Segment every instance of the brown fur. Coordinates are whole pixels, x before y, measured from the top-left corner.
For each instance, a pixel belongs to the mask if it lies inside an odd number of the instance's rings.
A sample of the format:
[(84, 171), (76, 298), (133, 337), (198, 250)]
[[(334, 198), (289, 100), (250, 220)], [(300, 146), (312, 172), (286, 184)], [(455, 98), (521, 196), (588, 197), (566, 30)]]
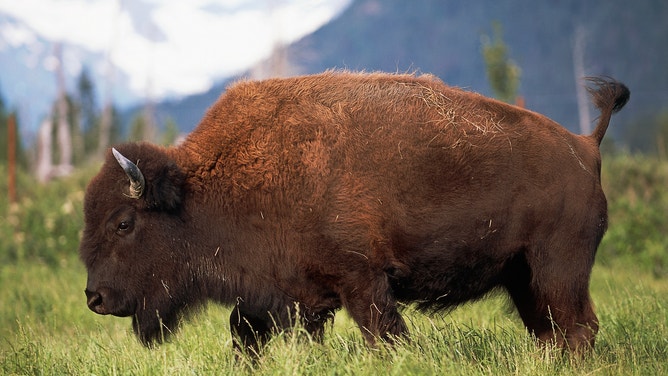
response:
[(596, 81), (593, 93), (602, 115), (593, 136), (577, 136), (538, 114), (448, 86), (432, 76), (329, 72), (318, 75), (235, 84), (210, 108), (200, 124), (180, 147), (164, 148), (144, 143), (120, 145), (117, 150), (139, 166), (146, 179), (146, 191), (140, 199), (128, 198), (128, 178), (111, 155), (88, 187), (85, 203), (85, 230), (79, 252), (89, 272), (86, 290), (89, 307), (99, 313), (133, 317), (134, 330), (145, 344), (158, 342), (178, 325), (181, 314), (210, 300), (235, 306), (230, 321), (237, 345), (255, 349), (272, 331), (289, 328), (298, 318), (313, 335), (321, 337), (325, 324), (341, 306), (349, 312), (370, 343), (406, 334), (406, 326), (397, 308), (397, 302), (415, 302), (424, 310), (443, 310), (501, 288), (508, 292), (528, 330), (542, 340), (570, 348), (592, 346), (598, 326), (587, 288), (596, 250), (607, 224), (606, 200), (600, 185), (600, 142), (612, 112), (620, 109), (628, 98), (628, 88), (611, 80)]

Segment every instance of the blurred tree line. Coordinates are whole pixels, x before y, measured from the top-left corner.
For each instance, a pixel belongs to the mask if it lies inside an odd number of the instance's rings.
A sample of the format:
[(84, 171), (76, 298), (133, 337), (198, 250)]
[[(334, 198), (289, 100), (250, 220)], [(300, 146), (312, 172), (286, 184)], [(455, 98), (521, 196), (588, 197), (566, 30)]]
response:
[(122, 140), (122, 128), (118, 111), (112, 103), (105, 103), (102, 107), (98, 102), (94, 83), (87, 68), (84, 67), (77, 78), (72, 92), (66, 90), (60, 67), (57, 72), (58, 82), (58, 93), (54, 101), (50, 112), (41, 122), (35, 143), (31, 148), (32, 154), (28, 156), (33, 162), (31, 167), (40, 181), (45, 182), (54, 177), (68, 175), (75, 168), (83, 165), (92, 160), (99, 160), (108, 146)]
[[(55, 177), (68, 175), (75, 169), (100, 160), (111, 145), (125, 141), (148, 141), (168, 145), (173, 144), (179, 135), (178, 125), (172, 120), (166, 119), (163, 131), (159, 131), (153, 113), (153, 108), (150, 104), (146, 105), (143, 112), (137, 114), (125, 125), (117, 108), (113, 103), (100, 104), (96, 94), (96, 86), (87, 68), (84, 67), (77, 78), (73, 90), (69, 92), (60, 87), (58, 97), (54, 101), (50, 112), (42, 121), (34, 142), (28, 146), (21, 138), (21, 125), (16, 110), (8, 109), (3, 95), (0, 91), (0, 165), (5, 165), (9, 162), (10, 142), (15, 142), (16, 165), (19, 169), (33, 173), (39, 181), (46, 182)], [(8, 138), (10, 117), (13, 117), (16, 129), (16, 139), (12, 141)]]

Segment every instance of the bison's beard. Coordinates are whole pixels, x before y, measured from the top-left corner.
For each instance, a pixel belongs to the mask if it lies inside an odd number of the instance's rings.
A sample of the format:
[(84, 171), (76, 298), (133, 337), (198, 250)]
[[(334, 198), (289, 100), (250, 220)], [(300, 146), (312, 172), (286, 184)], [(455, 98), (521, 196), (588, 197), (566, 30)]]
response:
[(134, 313), (132, 324), (134, 332), (144, 346), (151, 348), (167, 340), (170, 336), (176, 332), (180, 324), (193, 309), (194, 304), (186, 300), (170, 298), (159, 302), (154, 302), (152, 308), (143, 305)]

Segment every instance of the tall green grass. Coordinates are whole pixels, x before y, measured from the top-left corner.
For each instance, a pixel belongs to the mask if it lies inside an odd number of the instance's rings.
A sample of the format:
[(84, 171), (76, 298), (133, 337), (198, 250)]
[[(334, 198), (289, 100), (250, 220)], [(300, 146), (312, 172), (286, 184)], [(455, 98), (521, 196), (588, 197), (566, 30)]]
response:
[(72, 178), (43, 186), (36, 184), (26, 174), (21, 177), (20, 202), (12, 206), (0, 201), (0, 375), (46, 374), (144, 375), (181, 374), (338, 375), (355, 374), (419, 375), (426, 374), (480, 375), (653, 375), (668, 374), (668, 291), (666, 225), (668, 168), (665, 162), (643, 157), (623, 155), (605, 159), (603, 175), (610, 206), (610, 229), (600, 249), (592, 280), (592, 293), (601, 325), (595, 350), (583, 359), (565, 356), (558, 350), (536, 346), (503, 294), (465, 305), (446, 315), (425, 316), (406, 306), (403, 312), (411, 330), (410, 339), (391, 348), (368, 348), (356, 326), (343, 312), (338, 313), (322, 344), (312, 342), (300, 329), (274, 337), (256, 362), (233, 354), (229, 331), (229, 308), (211, 305), (185, 325), (171, 341), (153, 350), (144, 349), (132, 334), (129, 319), (95, 315), (86, 308), (84, 292), (86, 274), (76, 255), (82, 223), (81, 210), (84, 186), (94, 171), (84, 172)]
[(624, 154), (604, 159), (602, 180), (609, 204), (609, 229), (602, 242), (599, 252), (599, 261), (606, 264), (615, 263), (640, 265), (642, 269), (650, 272), (656, 277), (668, 277), (668, 195), (668, 162), (655, 158), (639, 155), (628, 155)]
[[(44, 185), (37, 183), (30, 175), (23, 171), (19, 171), (17, 179), (18, 203), (10, 203), (3, 198), (0, 202), (0, 263), (3, 265), (20, 263), (24, 261), (45, 263), (56, 268), (61, 262), (67, 262), (77, 251), (83, 220), (82, 206), (86, 182), (94, 175), (94, 169), (88, 169), (66, 179)], [(0, 164), (0, 192), (7, 192), (6, 167)]]
[(129, 319), (98, 316), (87, 310), (82, 289), (85, 282), (84, 269), (77, 265), (56, 270), (45, 265), (27, 264), (18, 269), (4, 268), (0, 281), (4, 287), (0, 290), (2, 326), (0, 330), (0, 374), (94, 374), (98, 375), (131, 374), (265, 374), (270, 375), (372, 374), (405, 375), (411, 374), (512, 375), (573, 375), (590, 374), (613, 375), (659, 375), (668, 373), (668, 282), (630, 270), (595, 267), (592, 285), (592, 293), (601, 323), (596, 350), (583, 360), (566, 357), (558, 350), (536, 347), (503, 297), (499, 296), (458, 308), (448, 315), (425, 316), (407, 307), (405, 313), (411, 332), (410, 341), (396, 345), (394, 349), (367, 347), (355, 325), (345, 314), (339, 313), (323, 344), (315, 343), (298, 330), (274, 337), (258, 362), (234, 357), (227, 320), (229, 309), (212, 305), (184, 326), (170, 342), (152, 350), (144, 349), (131, 333)]

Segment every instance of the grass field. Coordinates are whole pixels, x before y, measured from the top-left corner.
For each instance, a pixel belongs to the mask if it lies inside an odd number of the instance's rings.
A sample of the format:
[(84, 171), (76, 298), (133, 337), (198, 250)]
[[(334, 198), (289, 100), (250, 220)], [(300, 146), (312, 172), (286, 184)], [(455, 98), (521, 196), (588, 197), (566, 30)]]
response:
[(332, 375), (346, 374), (365, 375), (455, 374), (462, 375), (661, 375), (668, 374), (668, 281), (637, 273), (633, 268), (595, 268), (592, 283), (592, 293), (601, 323), (596, 349), (583, 360), (568, 358), (556, 350), (537, 348), (501, 295), (461, 307), (447, 315), (426, 316), (407, 308), (405, 314), (411, 328), (411, 342), (398, 344), (394, 349), (371, 349), (366, 346), (353, 322), (340, 312), (333, 327), (327, 333), (324, 344), (311, 343), (306, 336), (297, 332), (277, 336), (257, 363), (235, 358), (228, 329), (228, 309), (212, 305), (184, 326), (171, 341), (153, 350), (143, 348), (133, 336), (128, 319), (96, 315), (86, 309), (84, 296), (85, 270), (74, 260), (67, 260), (58, 270), (40, 263), (0, 267), (0, 301), (0, 373), (4, 375), (20, 374), (169, 375), (201, 374)]
[(13, 207), (0, 201), (0, 374), (89, 375), (203, 375), (217, 374), (302, 375), (425, 375), (668, 375), (668, 280), (666, 246), (668, 195), (668, 167), (665, 162), (619, 156), (606, 163), (603, 173), (610, 203), (611, 228), (602, 245), (592, 279), (592, 295), (601, 326), (595, 350), (583, 359), (566, 356), (554, 349), (537, 347), (504, 297), (499, 295), (463, 306), (446, 315), (426, 316), (406, 306), (404, 313), (411, 330), (410, 340), (390, 348), (367, 348), (354, 323), (342, 312), (337, 315), (333, 327), (328, 330), (323, 344), (313, 343), (298, 330), (278, 336), (271, 341), (258, 362), (234, 355), (229, 334), (229, 308), (211, 305), (187, 323), (170, 342), (151, 350), (142, 347), (131, 332), (130, 319), (96, 315), (87, 309), (83, 291), (87, 275), (76, 254), (81, 224), (81, 203), (84, 185), (90, 172), (44, 187), (37, 186), (24, 176), (21, 202)]

